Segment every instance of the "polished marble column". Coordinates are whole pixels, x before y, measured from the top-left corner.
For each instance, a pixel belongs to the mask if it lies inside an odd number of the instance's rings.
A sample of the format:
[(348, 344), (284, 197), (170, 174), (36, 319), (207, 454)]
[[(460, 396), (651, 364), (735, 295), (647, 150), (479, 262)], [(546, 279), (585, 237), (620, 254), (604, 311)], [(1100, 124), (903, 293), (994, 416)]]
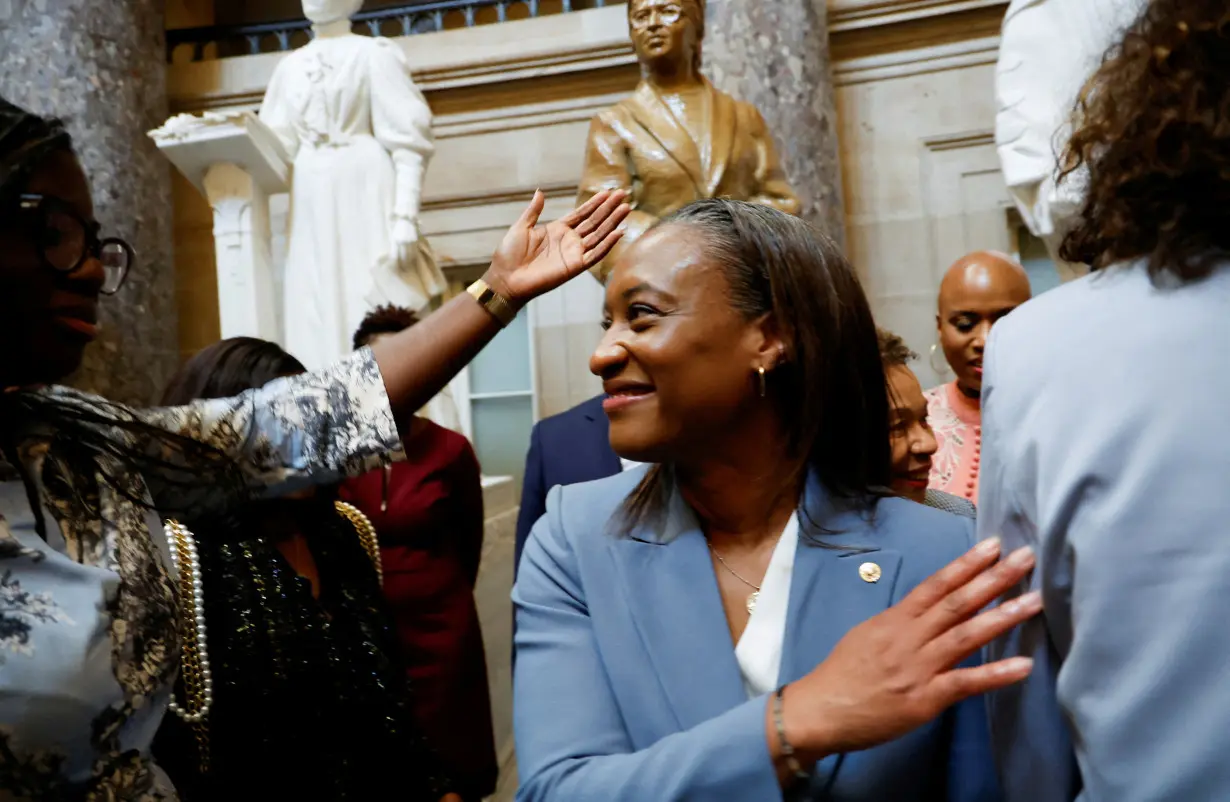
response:
[(802, 216), (844, 244), (844, 221), (837, 126), (829, 51), (826, 0), (707, 0), (706, 29), (703, 46), (704, 73), (723, 91), (757, 106), (774, 134), (786, 172), (803, 204)]
[(124, 402), (153, 402), (176, 366), (178, 337), (171, 244), (172, 233), (169, 165), (146, 134), (167, 118), (164, 0), (0, 0), (0, 96), (39, 114), (64, 118), (92, 184), (97, 216), (106, 235), (120, 236), (132, 244), (139, 259), (123, 290), (102, 303), (103, 335), (87, 352), (85, 363), (70, 383)]

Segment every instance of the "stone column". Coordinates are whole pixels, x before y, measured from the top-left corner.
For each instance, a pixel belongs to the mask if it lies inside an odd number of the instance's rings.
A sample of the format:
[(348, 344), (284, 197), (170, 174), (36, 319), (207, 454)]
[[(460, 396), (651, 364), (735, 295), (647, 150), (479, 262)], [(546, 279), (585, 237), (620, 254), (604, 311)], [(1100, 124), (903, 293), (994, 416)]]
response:
[(145, 133), (166, 120), (164, 0), (0, 0), (0, 96), (36, 113), (57, 116), (65, 120), (92, 186), (97, 217), (105, 235), (119, 236), (133, 244), (138, 260), (123, 290), (101, 302), (102, 337), (87, 352), (84, 365), (70, 383), (120, 401), (146, 403), (155, 400), (177, 364), (177, 321), (171, 253), (172, 217), (169, 166)]
[(834, 92), (830, 65), (826, 0), (707, 0), (706, 28), (703, 46), (703, 71), (718, 88), (757, 107), (774, 134), (785, 171), (803, 203), (802, 216), (844, 245), (844, 217)]

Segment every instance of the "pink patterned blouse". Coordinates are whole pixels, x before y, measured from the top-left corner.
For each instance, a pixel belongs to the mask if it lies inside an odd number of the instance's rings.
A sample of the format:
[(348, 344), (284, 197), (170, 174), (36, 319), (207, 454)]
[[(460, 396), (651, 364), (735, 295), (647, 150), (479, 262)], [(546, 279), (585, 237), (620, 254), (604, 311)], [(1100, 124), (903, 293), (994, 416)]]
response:
[(938, 442), (938, 450), (933, 458), (928, 487), (977, 502), (981, 443), (981, 413), (979, 405), (960, 391), (954, 381), (926, 391), (929, 421)]

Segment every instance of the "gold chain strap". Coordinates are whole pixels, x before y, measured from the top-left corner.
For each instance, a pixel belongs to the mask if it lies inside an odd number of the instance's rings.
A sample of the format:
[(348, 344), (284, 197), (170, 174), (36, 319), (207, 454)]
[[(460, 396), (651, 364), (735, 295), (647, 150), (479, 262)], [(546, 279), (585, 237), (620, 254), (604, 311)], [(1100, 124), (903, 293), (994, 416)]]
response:
[(209, 673), (204, 628), (204, 615), (199, 588), (198, 563), (192, 533), (178, 521), (168, 519), (164, 528), (175, 558), (180, 618), (179, 622), (181, 649), (181, 678), (184, 690), (184, 703), (182, 707), (172, 698), (172, 711), (192, 727), (198, 745), (200, 770), (207, 775), (210, 768), (210, 748), (207, 718), (212, 702), (212, 683)]
[(382, 564), (379, 546), (375, 528), (368, 517), (355, 506), (341, 501), (335, 501), (335, 509), (354, 526), (360, 541), (372, 562), (378, 579), (378, 584), (383, 584)]
[[(212, 703), (212, 686), (205, 643), (204, 623), (195, 546), (192, 533), (178, 521), (168, 520), (164, 526), (177, 570), (176, 587), (180, 610), (181, 676), (185, 699), (182, 707), (173, 699), (172, 710), (192, 727), (197, 741), (202, 773), (209, 773), (210, 749), (207, 716)], [(382, 562), (375, 528), (368, 517), (353, 505), (337, 500), (335, 508), (355, 529), (360, 541), (372, 562), (379, 584), (383, 583)]]

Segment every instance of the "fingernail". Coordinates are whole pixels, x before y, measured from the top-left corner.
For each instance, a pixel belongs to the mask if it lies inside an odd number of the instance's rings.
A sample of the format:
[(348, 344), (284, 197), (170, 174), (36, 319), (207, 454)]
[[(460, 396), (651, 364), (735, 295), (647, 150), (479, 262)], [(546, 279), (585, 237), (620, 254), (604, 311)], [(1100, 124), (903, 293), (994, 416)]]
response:
[(1006, 562), (1013, 567), (1025, 567), (1034, 563), (1034, 554), (1031, 547), (1026, 546), (1013, 551), (1008, 557)]
[(1001, 539), (997, 536), (993, 536), (980, 542), (976, 547), (977, 553), (981, 555), (993, 555), (999, 553), (1001, 546)]
[(1031, 591), (1007, 603), (1008, 612), (1012, 615), (1033, 615), (1042, 609), (1042, 597), (1040, 591)]
[(1014, 657), (999, 662), (994, 665), (994, 673), (1001, 676), (1012, 675), (1027, 675), (1032, 670), (1033, 662), (1032, 658), (1024, 657)]

